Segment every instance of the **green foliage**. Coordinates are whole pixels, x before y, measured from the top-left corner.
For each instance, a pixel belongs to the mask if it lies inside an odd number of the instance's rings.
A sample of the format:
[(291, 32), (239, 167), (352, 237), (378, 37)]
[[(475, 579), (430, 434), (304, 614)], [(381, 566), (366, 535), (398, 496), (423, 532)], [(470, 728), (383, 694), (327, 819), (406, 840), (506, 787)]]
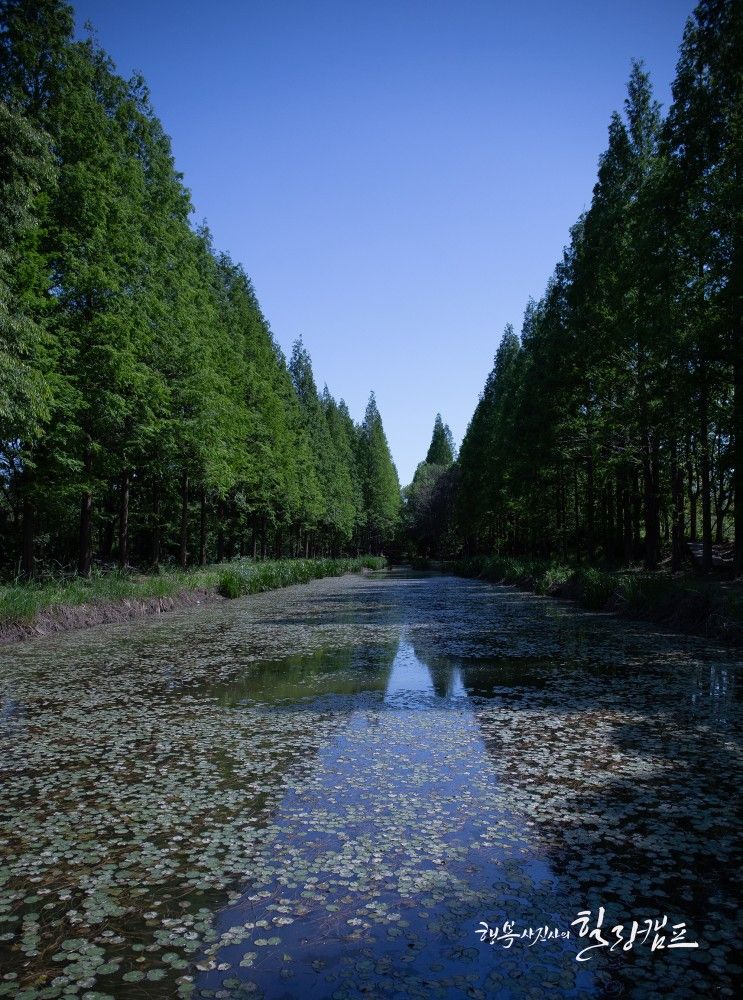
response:
[[(464, 551), (625, 565), (643, 561), (646, 570), (655, 570), (669, 549), (674, 572), (683, 568), (685, 538), (702, 538), (705, 568), (712, 567), (712, 546), (734, 529), (737, 565), (741, 569), (743, 480), (743, 186), (740, 182), (743, 10), (734, 0), (704, 0), (696, 8), (684, 34), (670, 112), (664, 121), (641, 63), (633, 64), (622, 114), (612, 115), (591, 203), (571, 231), (571, 240), (541, 300), (527, 306), (520, 338), (508, 326), (458, 455), (457, 531)], [(581, 585), (589, 603), (602, 603), (605, 583), (588, 572)]]
[(104, 605), (124, 601), (146, 601), (153, 598), (174, 598), (189, 591), (218, 590), (224, 597), (234, 597), (309, 581), (313, 579), (359, 571), (363, 569), (380, 570), (386, 565), (383, 558), (366, 556), (358, 558), (311, 560), (289, 560), (260, 563), (237, 562), (232, 564), (214, 564), (185, 571), (172, 569), (153, 575), (116, 571), (105, 573), (94, 572), (89, 578), (66, 575), (53, 576), (39, 582), (15, 583), (0, 586), (0, 628), (30, 622), (43, 612), (50, 613), (83, 605)]
[(226, 254), (215, 251), (207, 226), (192, 228), (190, 199), (142, 78), (123, 79), (95, 40), (74, 40), (72, 8), (59, 0), (0, 0), (0, 573), (30, 576), (50, 565), (77, 566), (83, 576), (112, 565), (207, 562), (252, 552), (261, 556), (332, 555), (387, 546), (396, 531), (399, 490), (378, 414), (361, 429), (328, 393), (318, 397), (308, 353), (299, 345), (288, 366), (273, 338), (248, 277)]
[(357, 439), (357, 455), (366, 517), (362, 535), (368, 551), (380, 551), (386, 542), (394, 536), (399, 522), (401, 503), (400, 487), (396, 469), (393, 462), (374, 394), (372, 392)]
[(585, 567), (577, 570), (574, 578), (577, 589), (578, 601), (580, 605), (591, 610), (602, 610), (606, 608), (609, 601), (616, 592), (616, 580), (613, 575), (592, 567)]
[(331, 576), (337, 576), (366, 569), (377, 570), (384, 568), (385, 560), (380, 557), (365, 556), (353, 558), (312, 560), (300, 559), (288, 561), (271, 561), (260, 563), (237, 563), (222, 572), (219, 583), (219, 591), (224, 597), (233, 598), (307, 582), (311, 580)]
[(453, 438), (448, 425), (444, 425), (440, 413), (437, 413), (435, 420), (430, 446), (426, 455), (425, 462), (430, 465), (448, 466), (452, 464), (455, 456)]
[(18, 111), (0, 100), (0, 440), (7, 440), (12, 436), (32, 438), (38, 435), (40, 425), (49, 415), (49, 392), (45, 378), (47, 363), (45, 343), (38, 299), (38, 288), (41, 278), (36, 236), (41, 190), (53, 185), (55, 179), (48, 139)]
[(743, 600), (739, 591), (716, 583), (706, 583), (695, 578), (672, 576), (664, 573), (612, 572), (594, 567), (577, 567), (551, 560), (496, 556), (488, 557), (481, 556), (456, 560), (442, 564), (445, 570), (462, 576), (479, 578), (500, 584), (510, 584), (542, 594), (573, 599), (583, 608), (593, 611), (609, 611), (652, 620), (675, 629), (716, 636), (739, 644), (743, 635)]

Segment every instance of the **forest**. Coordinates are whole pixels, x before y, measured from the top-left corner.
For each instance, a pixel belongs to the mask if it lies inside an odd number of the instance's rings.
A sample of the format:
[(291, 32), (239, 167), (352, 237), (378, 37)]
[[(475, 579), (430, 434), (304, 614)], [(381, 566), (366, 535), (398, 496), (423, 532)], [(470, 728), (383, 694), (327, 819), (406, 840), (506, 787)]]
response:
[[(150, 53), (153, 94), (165, 79), (195, 145), (193, 201), (144, 78), (125, 78), (67, 0), (0, 1), (0, 1000), (499, 1000), (694, 1000), (740, 996), (739, 890), (743, 611), (743, 0), (700, 0), (685, 28), (668, 108), (660, 106), (643, 62), (623, 63), (638, 37), (659, 57), (673, 3), (409, 3), (372, 0), (90, 3), (107, 21), (122, 62)], [(387, 432), (422, 460), (402, 489), (374, 391), (364, 406), (369, 364), (379, 362)], [(503, 297), (547, 284), (515, 330)], [(585, 189), (570, 208), (578, 141), (590, 143)], [(323, 387), (319, 359), (332, 343), (344, 386)], [(216, 246), (219, 205), (230, 215), (232, 254)], [(199, 191), (213, 202), (214, 234), (194, 217)], [(608, 142), (592, 113), (607, 91)], [(277, 249), (273, 331), (266, 282)]]
[(0, 569), (6, 578), (31, 578), (54, 568), (90, 575), (92, 567), (204, 563), (238, 556), (314, 556), (380, 551), (397, 529), (400, 487), (373, 392), (360, 425), (354, 422), (344, 402), (317, 388), (306, 348), (298, 340), (289, 359), (282, 355), (243, 268), (214, 247), (207, 227), (191, 225), (191, 199), (141, 77), (124, 80), (94, 39), (75, 40), (73, 9), (61, 0), (1, 0), (0, 11)]
[(591, 203), (571, 229), (570, 240), (540, 300), (527, 303), (520, 337), (507, 325), (455, 463), (447, 450), (425, 458), (408, 490), (407, 508), (414, 545), (422, 555), (508, 553), (618, 566), (641, 562), (649, 571), (668, 558), (672, 570), (681, 569), (688, 540), (702, 544), (702, 569), (711, 570), (713, 545), (734, 540), (735, 571), (743, 568), (743, 317), (743, 6), (736, 0), (702, 0), (685, 27), (669, 113), (664, 118), (641, 62), (633, 64), (622, 114), (612, 114)]
[(668, 113), (664, 116), (642, 63), (633, 63), (623, 112), (612, 114), (589, 208), (580, 216), (542, 297), (527, 304), (520, 336), (508, 324), (458, 453), (448, 428), (437, 415), (429, 452), (402, 493), (373, 392), (361, 424), (326, 389), (318, 392), (308, 351), (299, 339), (288, 359), (281, 353), (243, 267), (214, 247), (207, 225), (193, 226), (191, 200), (143, 78), (123, 79), (96, 40), (75, 40), (73, 9), (61, 0), (0, 0), (0, 571), (6, 579), (30, 579), (56, 567), (86, 576), (97, 566), (203, 565), (230, 559), (389, 553), (453, 558), (481, 554), (526, 555), (608, 566), (683, 567), (687, 542), (700, 542), (702, 569), (712, 569), (714, 545), (732, 544), (737, 574), (743, 563), (743, 365), (743, 8), (734, 0), (702, 0), (686, 24)]

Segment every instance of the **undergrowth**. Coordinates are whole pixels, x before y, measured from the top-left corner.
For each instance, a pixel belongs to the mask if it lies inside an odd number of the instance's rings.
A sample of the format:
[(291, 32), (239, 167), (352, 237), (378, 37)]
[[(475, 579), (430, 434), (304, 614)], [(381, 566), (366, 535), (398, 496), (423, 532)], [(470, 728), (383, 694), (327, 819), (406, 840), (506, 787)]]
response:
[(95, 572), (90, 578), (60, 575), (37, 582), (16, 582), (0, 585), (0, 628), (33, 621), (40, 613), (76, 606), (114, 603), (125, 600), (145, 600), (153, 598), (171, 598), (188, 591), (201, 590), (216, 590), (225, 597), (235, 597), (303, 582), (316, 578), (357, 571), (363, 568), (383, 568), (385, 560), (376, 556), (344, 559), (306, 559), (259, 562), (245, 561), (217, 564), (183, 570), (170, 568), (151, 574), (128, 571)]

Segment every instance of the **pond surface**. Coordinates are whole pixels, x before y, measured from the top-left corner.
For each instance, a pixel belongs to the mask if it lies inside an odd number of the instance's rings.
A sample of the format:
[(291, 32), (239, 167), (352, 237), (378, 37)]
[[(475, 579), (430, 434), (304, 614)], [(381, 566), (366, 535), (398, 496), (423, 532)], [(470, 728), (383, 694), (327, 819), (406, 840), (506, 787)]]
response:
[(44, 997), (396, 998), (689, 997), (732, 996), (741, 972), (737, 886), (740, 858), (736, 808), (741, 768), (739, 664), (731, 652), (481, 582), (393, 572), (331, 580), (159, 618), (28, 642), (0, 650), (0, 996), (33, 1000)]

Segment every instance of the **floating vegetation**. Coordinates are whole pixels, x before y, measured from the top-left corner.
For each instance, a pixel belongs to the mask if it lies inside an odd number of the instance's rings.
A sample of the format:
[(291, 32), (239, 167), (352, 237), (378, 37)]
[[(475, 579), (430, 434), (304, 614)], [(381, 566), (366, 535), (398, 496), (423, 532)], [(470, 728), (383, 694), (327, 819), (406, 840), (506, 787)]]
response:
[[(3, 762), (0, 851), (0, 997), (115, 997), (336, 997), (598, 997), (611, 987), (631, 996), (732, 996), (738, 968), (734, 798), (740, 774), (738, 667), (729, 653), (470, 580), (386, 574), (318, 581), (305, 589), (262, 594), (193, 612), (26, 643), (3, 650), (0, 672), (0, 758)], [(612, 924), (667, 914), (671, 923), (685, 920), (695, 951), (598, 951), (589, 963), (577, 963), (575, 937), (503, 949), (480, 943), (478, 923), (568, 927), (579, 911), (601, 906)]]

